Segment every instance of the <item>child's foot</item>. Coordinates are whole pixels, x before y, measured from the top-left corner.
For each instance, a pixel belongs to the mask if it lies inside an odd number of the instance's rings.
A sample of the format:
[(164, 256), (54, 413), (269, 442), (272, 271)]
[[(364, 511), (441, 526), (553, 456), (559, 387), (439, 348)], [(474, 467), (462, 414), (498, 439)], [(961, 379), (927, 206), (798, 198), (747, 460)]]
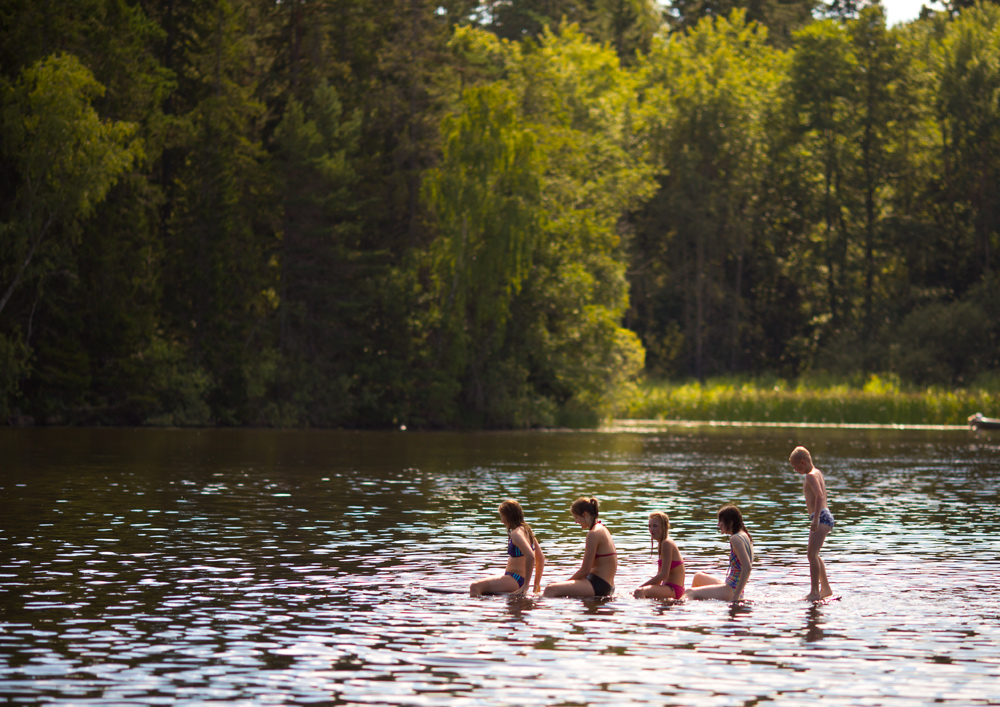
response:
[(805, 601), (817, 601), (823, 598), (818, 592), (811, 592), (804, 597)]

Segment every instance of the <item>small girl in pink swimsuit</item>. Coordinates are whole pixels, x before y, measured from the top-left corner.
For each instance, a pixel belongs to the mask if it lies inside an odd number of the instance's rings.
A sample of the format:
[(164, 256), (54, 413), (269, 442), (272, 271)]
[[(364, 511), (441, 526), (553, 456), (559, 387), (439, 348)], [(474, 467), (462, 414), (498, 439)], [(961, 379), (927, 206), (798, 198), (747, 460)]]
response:
[(648, 526), (651, 537), (651, 544), (656, 547), (658, 558), (658, 572), (634, 591), (634, 598), (681, 599), (684, 593), (685, 572), (683, 559), (677, 546), (669, 537), (669, 516), (660, 510), (649, 514)]

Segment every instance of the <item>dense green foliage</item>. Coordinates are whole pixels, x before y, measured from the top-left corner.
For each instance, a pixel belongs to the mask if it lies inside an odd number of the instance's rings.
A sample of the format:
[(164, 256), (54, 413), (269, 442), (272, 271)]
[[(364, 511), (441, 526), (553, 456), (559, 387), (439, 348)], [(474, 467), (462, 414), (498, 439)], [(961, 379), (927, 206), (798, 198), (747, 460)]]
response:
[(967, 425), (970, 412), (995, 409), (1000, 405), (1000, 380), (984, 380), (982, 387), (953, 389), (937, 386), (901, 387), (898, 380), (871, 375), (867, 379), (830, 381), (823, 377), (800, 379), (792, 383), (779, 379), (748, 379), (716, 378), (704, 382), (650, 383), (642, 385), (625, 407), (627, 416), (641, 420), (724, 421), (760, 423), (778, 423), (910, 425)]
[(678, 1), (666, 11), (654, 0), (207, 0), (66, 0), (58, 3), (0, 0), (0, 418), (49, 424), (526, 426), (587, 423), (625, 412), (642, 371), (658, 377), (888, 373), (920, 385), (963, 386), (1000, 369), (1000, 9), (966, 4), (889, 29), (879, 5), (835, 3), (821, 21), (812, 0)]
[[(888, 30), (878, 5), (847, 21), (819, 20), (796, 32), (793, 48), (770, 59), (759, 42), (740, 38), (732, 23), (702, 24), (687, 37), (669, 42), (688, 45), (687, 53), (721, 57), (694, 62), (685, 83), (653, 75), (655, 94), (671, 93), (685, 101), (650, 137), (672, 141), (653, 150), (662, 161), (661, 187), (638, 216), (632, 256), (633, 311), (629, 322), (647, 347), (647, 367), (661, 377), (772, 370), (789, 378), (814, 369), (838, 373), (893, 372), (914, 383), (963, 385), (998, 367), (1000, 288), (996, 279), (998, 235), (995, 168), (1000, 134), (996, 60), (1000, 14), (994, 6), (971, 9), (951, 19), (943, 14)], [(750, 110), (733, 125), (741, 106)], [(728, 35), (730, 49), (717, 48)]]

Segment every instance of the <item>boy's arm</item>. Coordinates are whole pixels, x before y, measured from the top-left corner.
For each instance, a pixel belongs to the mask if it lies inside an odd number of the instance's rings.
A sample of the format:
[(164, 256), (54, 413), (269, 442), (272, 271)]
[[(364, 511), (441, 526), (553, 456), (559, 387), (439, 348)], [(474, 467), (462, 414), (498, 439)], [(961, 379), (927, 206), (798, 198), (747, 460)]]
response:
[(810, 530), (814, 531), (818, 530), (820, 506), (819, 501), (821, 497), (821, 489), (818, 478), (812, 472), (805, 477), (805, 493), (807, 505), (807, 509), (812, 515), (810, 526)]

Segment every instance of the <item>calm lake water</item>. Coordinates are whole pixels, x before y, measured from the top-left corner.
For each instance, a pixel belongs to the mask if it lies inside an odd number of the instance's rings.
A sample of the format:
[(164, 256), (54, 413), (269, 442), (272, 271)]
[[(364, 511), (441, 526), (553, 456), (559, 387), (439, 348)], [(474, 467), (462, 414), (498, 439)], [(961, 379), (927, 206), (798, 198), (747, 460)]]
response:
[[(997, 521), (1000, 492), (1000, 435), (955, 431), (908, 431), (676, 428), (644, 433), (360, 433), (316, 431), (0, 430), (0, 701), (19, 704), (177, 704), (190, 703), (454, 705), (1000, 705), (1000, 548)], [(463, 587), (476, 577), (503, 572), (506, 538), (495, 509), (505, 496), (520, 499), (548, 557), (544, 581), (568, 578), (580, 564), (584, 533), (573, 523), (567, 507), (580, 494), (596, 495), (619, 552), (618, 595), (608, 600), (447, 596), (425, 592), (423, 586)], [(725, 572), (728, 544), (715, 530), (715, 511), (725, 502), (737, 502), (756, 541), (756, 560), (744, 603), (636, 601), (630, 591), (655, 573), (645, 518), (650, 510), (666, 509), (689, 571)], [(808, 445), (826, 478), (836, 525), (823, 552), (838, 601), (816, 606), (801, 600), (809, 589), (801, 479), (785, 462), (791, 448)]]

